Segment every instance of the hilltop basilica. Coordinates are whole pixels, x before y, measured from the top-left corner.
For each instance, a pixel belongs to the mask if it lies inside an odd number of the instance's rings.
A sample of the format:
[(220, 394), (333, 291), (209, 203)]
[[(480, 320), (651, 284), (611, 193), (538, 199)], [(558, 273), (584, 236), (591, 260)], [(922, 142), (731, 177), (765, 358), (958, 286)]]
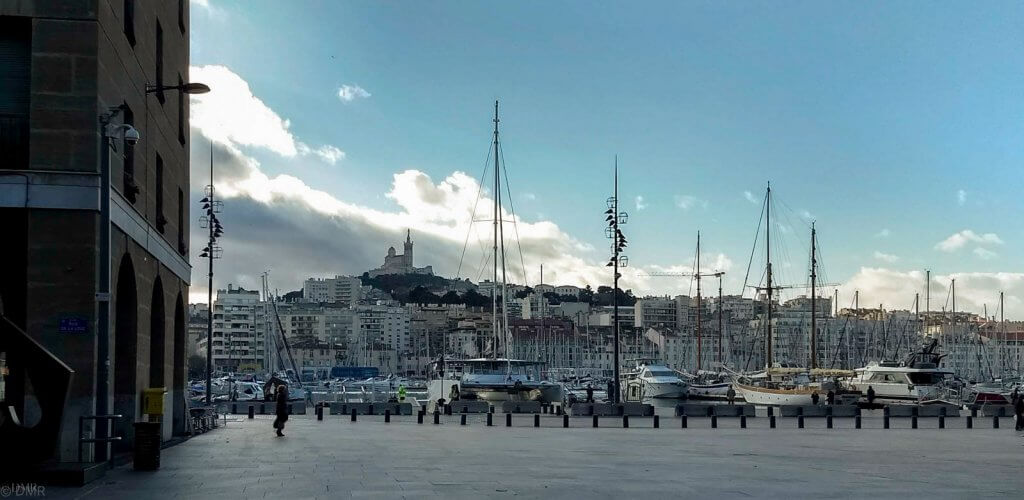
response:
[(390, 275), (413, 274), (433, 275), (432, 267), (430, 266), (419, 268), (414, 267), (413, 262), (413, 243), (411, 240), (411, 231), (407, 229), (407, 238), (404, 244), (404, 254), (396, 254), (396, 250), (393, 246), (388, 249), (383, 266), (368, 271), (369, 277), (374, 277), (382, 275)]

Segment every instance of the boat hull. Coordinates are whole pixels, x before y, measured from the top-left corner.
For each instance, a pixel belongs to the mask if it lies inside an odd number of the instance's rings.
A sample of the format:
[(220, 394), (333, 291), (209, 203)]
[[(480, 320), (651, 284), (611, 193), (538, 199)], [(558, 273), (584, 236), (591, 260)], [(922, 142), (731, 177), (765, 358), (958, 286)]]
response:
[(644, 396), (649, 398), (670, 399), (679, 399), (687, 397), (688, 391), (685, 385), (678, 383), (670, 383), (648, 382), (642, 382)]
[(728, 399), (728, 391), (732, 384), (725, 381), (725, 383), (709, 384), (691, 384), (688, 389), (688, 397), (691, 399)]
[(809, 405), (813, 404), (812, 395), (817, 390), (808, 388), (790, 389), (772, 389), (745, 385), (736, 383), (734, 386), (738, 395), (742, 396), (747, 403), (758, 405), (767, 406), (802, 405)]

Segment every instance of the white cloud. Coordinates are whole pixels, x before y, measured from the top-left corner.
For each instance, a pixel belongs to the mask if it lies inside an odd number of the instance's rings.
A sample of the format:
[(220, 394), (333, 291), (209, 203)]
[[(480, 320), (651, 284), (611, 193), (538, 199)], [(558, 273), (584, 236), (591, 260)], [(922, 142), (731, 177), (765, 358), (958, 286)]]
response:
[(372, 96), (369, 92), (357, 85), (346, 85), (348, 84), (342, 86), (338, 89), (337, 94), (340, 100), (347, 103), (359, 98), (367, 98)]
[(994, 233), (990, 233), (978, 234), (971, 230), (966, 229), (953, 234), (944, 240), (936, 244), (934, 248), (947, 252), (952, 252), (964, 247), (967, 243), (974, 242), (982, 245), (989, 244), (1001, 244), (1004, 242)]
[(335, 146), (329, 145), (325, 145), (312, 151), (318, 156), (328, 163), (332, 165), (336, 164), (336, 162), (345, 158), (346, 154)]
[(190, 0), (190, 3), (203, 8), (208, 9), (210, 8), (209, 0)]
[(643, 196), (638, 195), (635, 199), (635, 206), (637, 211), (645, 210), (648, 206)]
[(537, 197), (534, 193), (529, 192), (525, 192), (521, 194), (521, 196), (524, 200), (531, 201), (535, 201)]
[(708, 207), (708, 201), (696, 197), (691, 195), (676, 195), (674, 197), (676, 206), (684, 210), (688, 210), (691, 208), (698, 206), (705, 209)]
[(877, 234), (876, 232), (874, 236), (880, 238), (886, 238), (890, 236), (891, 235), (891, 231), (887, 228), (882, 228)]
[(812, 220), (816, 218), (807, 210), (801, 210), (800, 215), (800, 216), (806, 220)]
[[(1000, 291), (1004, 292), (1007, 319), (1024, 317), (1024, 273), (996, 272), (969, 272), (944, 275), (933, 274), (931, 286), (931, 310), (940, 310), (947, 299), (951, 280), (956, 278), (957, 309), (981, 314), (986, 303), (990, 308), (998, 300)], [(840, 307), (850, 307), (849, 299), (855, 290), (860, 292), (860, 305), (882, 303), (887, 309), (912, 309), (915, 293), (919, 293), (923, 312), (925, 301), (925, 271), (902, 271), (885, 268), (864, 267), (841, 286), (841, 295), (849, 298), (840, 302)]]
[(744, 191), (744, 198), (748, 201), (753, 204), (760, 204), (761, 200), (757, 199), (750, 191)]
[(873, 255), (875, 259), (881, 260), (889, 263), (893, 263), (899, 260), (898, 256), (891, 254), (884, 253), (879, 251), (875, 251)]
[(985, 260), (989, 260), (994, 258), (998, 256), (996, 252), (986, 249), (982, 247), (976, 247), (972, 252), (977, 255), (980, 259)]
[(961, 189), (957, 191), (957, 200), (959, 205), (962, 206), (966, 203), (967, 195), (966, 191), (962, 189)]

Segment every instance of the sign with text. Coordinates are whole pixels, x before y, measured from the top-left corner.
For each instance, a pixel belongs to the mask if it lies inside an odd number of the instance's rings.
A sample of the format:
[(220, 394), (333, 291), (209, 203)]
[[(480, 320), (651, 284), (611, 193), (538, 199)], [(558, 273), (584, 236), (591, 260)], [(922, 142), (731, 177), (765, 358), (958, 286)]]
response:
[(88, 323), (85, 318), (77, 317), (66, 317), (60, 319), (59, 326), (59, 333), (86, 333), (88, 330)]

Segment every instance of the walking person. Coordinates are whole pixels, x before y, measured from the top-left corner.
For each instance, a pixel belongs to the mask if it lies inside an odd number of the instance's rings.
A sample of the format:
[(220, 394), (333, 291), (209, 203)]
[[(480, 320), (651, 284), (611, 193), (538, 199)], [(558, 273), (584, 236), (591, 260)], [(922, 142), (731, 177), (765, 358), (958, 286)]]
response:
[(276, 430), (276, 435), (280, 437), (284, 437), (283, 430), (288, 419), (288, 396), (287, 387), (283, 384), (277, 386), (276, 403), (276, 416), (273, 425)]
[(727, 391), (727, 395), (728, 403), (729, 405), (733, 405), (735, 401), (736, 392), (735, 391), (731, 384)]
[(594, 390), (593, 388), (589, 383), (586, 388), (586, 403), (593, 403), (594, 401)]
[(1018, 431), (1024, 430), (1024, 397), (1018, 396), (1014, 404), (1014, 411), (1016, 419), (1015, 426), (1015, 430)]
[(834, 391), (830, 389), (827, 393), (826, 397), (827, 403), (830, 406), (835, 404), (835, 397), (836, 395)]

